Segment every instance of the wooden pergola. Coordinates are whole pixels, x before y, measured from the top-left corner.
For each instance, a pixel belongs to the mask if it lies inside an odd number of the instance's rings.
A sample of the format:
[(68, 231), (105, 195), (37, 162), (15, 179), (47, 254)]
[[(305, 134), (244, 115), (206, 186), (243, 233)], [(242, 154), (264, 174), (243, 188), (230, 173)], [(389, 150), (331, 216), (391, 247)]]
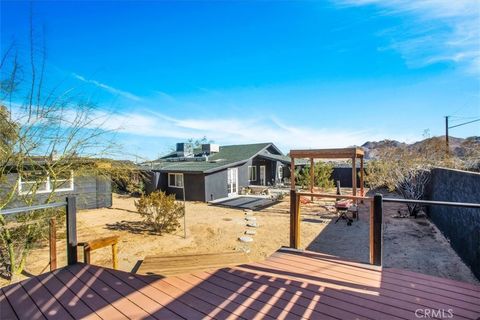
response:
[[(291, 164), (291, 173), (290, 210), (290, 247), (299, 249), (300, 243), (300, 196), (310, 196), (313, 201), (313, 197), (332, 197), (332, 195), (314, 193), (314, 159), (352, 159), (352, 196), (343, 195), (342, 198), (354, 200), (356, 202), (365, 200), (364, 193), (364, 150), (361, 148), (354, 148), (330, 149), (290, 150)], [(310, 159), (310, 191), (308, 194), (296, 191), (295, 176), (295, 159), (306, 159)], [(360, 195), (357, 195), (357, 169), (356, 167), (357, 159), (360, 159)]]
[(323, 149), (301, 150), (290, 150), (291, 164), (291, 190), (295, 190), (295, 159), (303, 159), (305, 158), (310, 159), (310, 192), (313, 193), (314, 181), (314, 159), (352, 159), (352, 195), (357, 197), (357, 172), (356, 167), (357, 159), (360, 159), (360, 196), (364, 197), (364, 150), (361, 148), (354, 148)]

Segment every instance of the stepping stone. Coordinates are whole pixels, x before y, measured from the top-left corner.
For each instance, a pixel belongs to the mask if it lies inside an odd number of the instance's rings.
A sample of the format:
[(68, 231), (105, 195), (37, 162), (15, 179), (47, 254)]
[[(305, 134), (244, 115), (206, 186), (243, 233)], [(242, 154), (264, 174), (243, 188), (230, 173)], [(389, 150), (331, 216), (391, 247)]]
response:
[(243, 237), (239, 237), (239, 241), (244, 242), (253, 242), (253, 238), (246, 236), (241, 236)]
[(252, 210), (248, 209), (245, 209), (244, 211), (245, 215), (249, 216), (247, 215), (253, 215), (254, 214)]
[(256, 234), (256, 230), (246, 230), (245, 233), (247, 235), (255, 235)]
[(256, 220), (256, 218), (254, 217), (246, 217), (245, 220), (251, 222), (257, 221)]
[(256, 228), (257, 227), (257, 223), (255, 222), (249, 222), (251, 223), (247, 223), (247, 227), (251, 227)]

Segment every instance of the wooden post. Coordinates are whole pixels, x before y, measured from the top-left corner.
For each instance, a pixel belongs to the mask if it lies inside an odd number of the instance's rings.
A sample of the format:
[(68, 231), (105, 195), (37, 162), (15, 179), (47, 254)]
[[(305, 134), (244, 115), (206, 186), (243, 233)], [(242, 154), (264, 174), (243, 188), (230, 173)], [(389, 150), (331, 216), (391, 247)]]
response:
[(301, 242), (300, 231), (300, 226), (301, 222), (300, 215), (300, 196), (296, 194), (295, 197), (295, 233), (294, 248), (299, 250)]
[(113, 243), (115, 244), (112, 244), (112, 257), (113, 265), (113, 269), (118, 269), (118, 265), (117, 248), (117, 243)]
[[(310, 192), (313, 193), (314, 185), (314, 159), (312, 158), (310, 158)], [(314, 199), (312, 195), (311, 198), (312, 203)]]
[(295, 248), (296, 238), (296, 233), (295, 235), (296, 229), (296, 200), (297, 196), (296, 195), (296, 190), (294, 189), (290, 191), (290, 246), (291, 248)]
[(77, 246), (76, 213), (76, 198), (73, 196), (68, 196), (66, 200), (67, 201), (66, 212), (67, 249), (67, 261), (68, 265), (72, 265), (78, 263), (77, 250)]
[(352, 195), (356, 196), (357, 194), (357, 178), (356, 161), (356, 154), (355, 154), (352, 159)]
[(92, 241), (79, 243), (78, 246), (83, 247), (84, 263), (89, 264), (91, 260), (91, 252), (96, 250), (107, 246), (111, 246), (112, 254), (112, 260), (113, 268), (116, 269), (118, 268), (118, 246), (119, 236), (111, 236), (93, 240)]
[(83, 247), (84, 263), (86, 264), (90, 264), (91, 254), (91, 250), (89, 246), (87, 245)]
[(56, 239), (56, 220), (55, 218), (51, 218), (49, 222), (49, 246), (50, 266), (50, 271), (53, 271), (57, 269), (57, 260)]
[(291, 158), (290, 171), (291, 189), (291, 190), (295, 190), (295, 164), (294, 162), (295, 160), (292, 156)]
[(364, 191), (364, 158), (363, 155), (360, 159), (360, 194), (363, 198), (365, 196)]
[(371, 206), (370, 232), (370, 263), (374, 265), (381, 266), (382, 264), (382, 229), (383, 207), (383, 198), (381, 194), (376, 194), (373, 199), (373, 206)]
[(295, 247), (295, 221), (296, 203), (296, 199), (295, 178), (295, 160), (292, 156), (291, 158), (290, 171), (290, 180), (291, 184), (290, 197), (290, 247), (293, 248)]

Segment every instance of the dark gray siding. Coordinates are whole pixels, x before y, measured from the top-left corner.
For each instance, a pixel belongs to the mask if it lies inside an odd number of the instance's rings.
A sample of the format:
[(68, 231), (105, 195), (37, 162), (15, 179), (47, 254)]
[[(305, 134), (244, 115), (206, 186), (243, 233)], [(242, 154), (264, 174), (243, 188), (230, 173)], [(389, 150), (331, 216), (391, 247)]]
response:
[[(185, 200), (192, 201), (205, 201), (205, 179), (203, 174), (198, 173), (184, 173), (185, 196)], [(147, 183), (149, 188), (146, 188), (147, 194), (155, 190), (160, 190), (165, 192), (168, 194), (175, 194), (178, 200), (183, 200), (183, 188), (170, 187), (168, 181), (168, 173), (164, 172), (154, 172), (147, 174), (150, 179)]]
[[(472, 270), (476, 277), (480, 279), (480, 209), (475, 209), (439, 206), (432, 206), (428, 208), (427, 213), (430, 218), (441, 231), (450, 241), (451, 246)], [(426, 198), (431, 200), (476, 203), (480, 203), (480, 174), (478, 173), (446, 169), (436, 168), (431, 171), (431, 178), (427, 188)]]
[[(210, 201), (226, 197), (228, 196), (227, 185), (227, 169), (226, 169), (213, 173), (205, 175), (205, 195), (206, 201)], [(240, 177), (240, 171), (239, 174)]]
[(251, 164), (252, 166), (252, 161), (250, 160), (244, 164), (238, 167), (238, 174), (239, 192), (242, 187), (247, 187), (249, 184), (248, 168)]
[(277, 181), (277, 173), (276, 175), (277, 165), (280, 163), (278, 162), (257, 157), (253, 159), (252, 164), (254, 166), (257, 168), (257, 177), (256, 181), (250, 181), (250, 184), (255, 185), (260, 185), (260, 166), (265, 166), (265, 185), (275, 185), (275, 183), (279, 181)]
[[(112, 203), (111, 183), (110, 179), (93, 176), (81, 176), (79, 177), (74, 177), (74, 190), (72, 191), (56, 192), (53, 196), (53, 200), (64, 201), (67, 196), (71, 195), (77, 197), (77, 209), (90, 209), (106, 207), (110, 207)], [(9, 174), (7, 177), (7, 182), (0, 186), (0, 197), (4, 198), (5, 195), (15, 183), (18, 178), (18, 174)], [(18, 191), (15, 191), (14, 199), (7, 205), (8, 208), (25, 206), (26, 196), (18, 194)], [(50, 193), (40, 193), (35, 195), (34, 204), (44, 203), (50, 195)]]

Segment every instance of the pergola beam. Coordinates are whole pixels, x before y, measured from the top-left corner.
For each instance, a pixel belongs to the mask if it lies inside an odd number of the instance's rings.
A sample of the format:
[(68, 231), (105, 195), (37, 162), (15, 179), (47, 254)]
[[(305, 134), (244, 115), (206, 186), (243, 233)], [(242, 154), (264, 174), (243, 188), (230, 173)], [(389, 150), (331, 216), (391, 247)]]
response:
[(364, 195), (364, 175), (363, 171), (364, 165), (364, 150), (361, 148), (355, 148), (331, 149), (320, 149), (298, 150), (291, 150), (289, 154), (291, 158), (291, 169), (290, 178), (291, 182), (290, 201), (290, 247), (299, 249), (300, 243), (300, 197), (297, 195), (295, 177), (295, 159), (310, 159), (310, 194), (313, 202), (314, 192), (313, 194), (314, 184), (314, 159), (352, 159), (352, 197), (357, 197), (357, 170), (356, 163), (358, 158), (360, 158), (360, 194), (362, 198)]

